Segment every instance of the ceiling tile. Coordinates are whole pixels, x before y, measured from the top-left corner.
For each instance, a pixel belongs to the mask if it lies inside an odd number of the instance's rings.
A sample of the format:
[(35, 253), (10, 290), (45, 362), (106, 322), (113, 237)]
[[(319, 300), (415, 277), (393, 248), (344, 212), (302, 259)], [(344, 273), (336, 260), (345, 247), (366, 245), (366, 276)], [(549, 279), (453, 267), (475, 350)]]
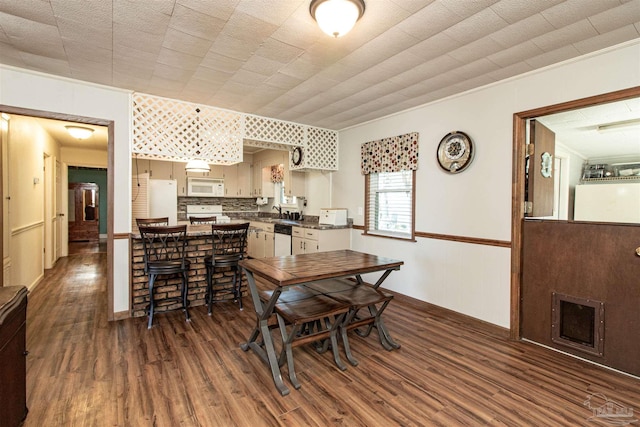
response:
[(488, 35), (508, 26), (508, 23), (500, 17), (491, 9), (485, 9), (446, 29), (442, 32), (453, 39), (463, 43), (468, 43)]
[(503, 28), (489, 35), (489, 37), (495, 40), (504, 47), (508, 48), (549, 32), (554, 31), (554, 27), (540, 14), (537, 14), (524, 19), (517, 24), (513, 24)]
[(418, 11), (398, 24), (398, 28), (415, 38), (422, 40), (429, 38), (454, 25), (462, 20), (462, 18), (446, 7), (440, 2), (433, 2), (424, 8)]
[(176, 68), (181, 68), (189, 72), (189, 74), (193, 71), (200, 65), (201, 59), (200, 57), (181, 52), (176, 51), (166, 48), (162, 48), (158, 56), (157, 61), (159, 65), (167, 65)]
[(207, 39), (199, 38), (172, 28), (167, 28), (162, 47), (174, 51), (178, 51), (188, 55), (197, 56), (201, 58), (206, 55), (212, 45), (212, 41)]
[(196, 79), (199, 81), (207, 82), (212, 84), (221, 85), (227, 81), (233, 76), (233, 72), (227, 72), (223, 71), (200, 66), (194, 72), (191, 79)]
[(501, 67), (508, 67), (513, 64), (523, 61), (530, 57), (540, 55), (544, 53), (537, 45), (530, 41), (529, 40), (501, 51), (488, 55), (486, 58)]
[(285, 43), (270, 37), (265, 40), (256, 51), (255, 54), (262, 57), (283, 63), (287, 63), (293, 60), (302, 54), (304, 50), (294, 46)]
[(606, 10), (616, 5), (613, 1), (595, 1), (573, 0), (567, 0), (543, 11), (540, 13), (556, 28), (562, 28), (587, 18), (591, 15), (597, 14)]
[(222, 71), (228, 73), (232, 73), (242, 68), (243, 62), (239, 60), (225, 56), (214, 53), (212, 49), (202, 61), (200, 65), (207, 68)]
[(264, 76), (271, 76), (277, 73), (279, 69), (280, 69), (286, 65), (281, 62), (274, 61), (257, 55), (254, 55), (242, 65), (242, 69), (254, 72), (260, 74)]
[(56, 25), (56, 21), (51, 4), (47, 1), (37, 0), (22, 0), (18, 1), (12, 0), (2, 0), (0, 3), (0, 11), (4, 14), (12, 15), (43, 24), (52, 25)]
[(114, 23), (113, 38), (114, 46), (119, 46), (123, 48), (131, 48), (137, 50), (157, 54), (159, 53), (162, 47), (163, 37), (158, 37), (146, 32), (122, 24)]
[[(500, 17), (510, 24), (515, 24), (555, 5), (561, 3), (566, 0), (546, 0), (542, 1), (520, 0), (500, 0), (489, 7)], [(526, 26), (522, 26), (523, 30), (527, 28)]]
[(271, 86), (275, 88), (282, 89), (290, 89), (300, 84), (303, 80), (284, 74), (278, 72), (274, 74), (265, 81), (265, 85)]
[(227, 21), (233, 13), (240, 0), (214, 0), (216, 1), (208, 0), (177, 0), (176, 4), (184, 6), (193, 10), (222, 20)]
[[(228, 36), (255, 44), (255, 42), (262, 43), (262, 41), (271, 35), (278, 27), (265, 21), (243, 13), (236, 11), (227, 22), (223, 29), (223, 33)], [(246, 29), (252, 29), (249, 31)]]
[(307, 8), (307, 0), (292, 0), (272, 2), (267, 1), (241, 0), (236, 7), (236, 11), (241, 12), (272, 24), (275, 26), (279, 26), (297, 9), (301, 6)]
[(134, 28), (138, 31), (158, 35), (163, 35), (169, 25), (171, 10), (175, 1), (161, 0), (139, 0), (135, 1), (123, 0), (113, 0), (113, 22), (130, 28)]
[(101, 50), (108, 49), (110, 50), (113, 44), (113, 32), (111, 27), (106, 28), (93, 26), (62, 18), (58, 19), (58, 28), (64, 44), (68, 41), (76, 41)]
[(592, 38), (573, 43), (573, 45), (581, 54), (585, 54), (606, 48), (606, 47), (622, 43), (626, 41), (631, 40), (640, 36), (636, 28), (632, 25), (628, 25), (625, 27), (619, 28), (609, 32), (592, 37)]
[(463, 18), (467, 18), (472, 16), (496, 3), (498, 0), (478, 0), (470, 1), (448, 0), (439, 0), (437, 1), (455, 13), (459, 16)]
[(438, 57), (444, 54), (456, 49), (463, 44), (453, 39), (449, 36), (443, 33), (439, 33), (415, 45), (407, 50), (410, 53), (420, 58), (424, 61), (427, 61)]
[(410, 1), (402, 0), (392, 0), (397, 6), (413, 14), (416, 13), (425, 7), (433, 3), (436, 0), (414, 0)]
[(586, 19), (532, 39), (532, 42), (545, 51), (555, 50), (563, 46), (596, 36), (597, 32), (587, 19)]
[(600, 34), (606, 33), (614, 30), (626, 24), (632, 24), (640, 22), (640, 0), (632, 0), (620, 6), (606, 10), (588, 18), (591, 23)]
[(66, 57), (61, 39), (57, 27), (10, 15), (2, 15), (2, 28), (14, 47), (21, 50), (36, 55), (58, 59), (65, 59)]
[(502, 47), (495, 41), (487, 36), (467, 44), (454, 50), (449, 53), (450, 56), (461, 62), (468, 62), (483, 58), (500, 51)]
[(178, 87), (181, 89), (191, 77), (193, 74), (193, 70), (189, 70), (182, 67), (178, 67), (164, 64), (157, 63), (153, 75), (152, 80), (157, 78), (163, 80), (167, 81), (171, 81), (172, 87)]
[(532, 67), (528, 64), (523, 61), (510, 65), (504, 66), (494, 71), (489, 72), (488, 74), (493, 80), (497, 81), (513, 77), (517, 75), (526, 73), (532, 71)]
[(215, 40), (216, 36), (221, 32), (226, 22), (225, 20), (216, 18), (181, 5), (177, 3), (169, 22), (169, 27), (197, 38), (211, 41)]
[(215, 40), (210, 49), (213, 54), (221, 55), (243, 61), (251, 57), (260, 46), (262, 42), (261, 40), (255, 40), (251, 41), (243, 40), (229, 36), (225, 34), (221, 34)]
[(35, 54), (28, 52), (24, 52), (20, 55), (24, 59), (24, 64), (29, 68), (36, 70), (63, 76), (69, 78), (71, 74), (68, 61)]
[(529, 58), (525, 62), (529, 65), (535, 69), (541, 68), (556, 63), (561, 62), (579, 55), (578, 50), (574, 46), (570, 45), (571, 46), (564, 46), (559, 48), (534, 57)]

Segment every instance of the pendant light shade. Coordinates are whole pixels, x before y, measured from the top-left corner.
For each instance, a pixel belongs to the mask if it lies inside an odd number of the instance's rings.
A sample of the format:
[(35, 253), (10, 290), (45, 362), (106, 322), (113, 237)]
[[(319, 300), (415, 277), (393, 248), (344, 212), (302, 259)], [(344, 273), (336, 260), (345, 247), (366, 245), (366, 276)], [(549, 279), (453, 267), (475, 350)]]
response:
[(210, 167), (208, 163), (202, 160), (190, 160), (185, 166), (185, 171), (190, 172), (204, 172), (202, 173), (210, 172)]
[(342, 36), (349, 32), (364, 13), (365, 9), (365, 4), (363, 0), (312, 0), (310, 4), (310, 14), (315, 19), (322, 31), (329, 35), (337, 38)]
[(82, 140), (84, 139), (88, 139), (93, 134), (94, 130), (94, 129), (86, 127), (76, 126), (65, 126), (65, 127), (69, 134), (75, 138)]

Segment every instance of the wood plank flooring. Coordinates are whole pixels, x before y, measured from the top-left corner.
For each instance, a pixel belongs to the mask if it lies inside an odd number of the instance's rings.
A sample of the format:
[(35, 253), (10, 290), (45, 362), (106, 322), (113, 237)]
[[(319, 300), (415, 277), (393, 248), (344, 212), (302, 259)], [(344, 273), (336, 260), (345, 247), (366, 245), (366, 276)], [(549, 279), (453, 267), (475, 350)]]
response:
[(640, 414), (640, 381), (527, 343), (509, 341), (498, 329), (398, 295), (384, 313), (387, 326), (402, 348), (391, 352), (383, 351), (375, 336), (351, 339), (353, 354), (361, 363), (342, 372), (335, 367), (330, 352), (319, 354), (307, 347), (295, 348), (296, 368), (302, 388), (285, 397), (278, 395), (268, 371), (256, 355), (238, 348), (255, 322), (249, 299), (243, 312), (233, 302), (215, 305), (213, 317), (207, 316), (205, 306), (191, 308), (192, 322), (186, 323), (180, 311), (157, 315), (153, 329), (146, 330), (146, 319), (139, 318), (109, 323), (106, 319), (106, 254), (87, 251), (61, 259), (29, 297), (27, 332), (27, 403), (30, 410), (24, 426), (336, 426), (455, 426), (558, 426), (595, 425), (588, 420), (594, 413), (582, 403), (596, 392)]

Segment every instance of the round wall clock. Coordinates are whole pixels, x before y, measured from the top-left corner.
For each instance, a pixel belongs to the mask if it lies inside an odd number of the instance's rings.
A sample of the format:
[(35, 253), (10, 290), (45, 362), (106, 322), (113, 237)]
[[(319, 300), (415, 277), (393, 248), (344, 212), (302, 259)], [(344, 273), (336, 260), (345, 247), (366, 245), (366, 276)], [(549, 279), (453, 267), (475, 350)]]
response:
[(302, 148), (300, 147), (295, 147), (292, 152), (291, 157), (293, 165), (298, 166), (301, 164), (302, 158)]
[(458, 173), (464, 170), (471, 162), (475, 153), (473, 143), (470, 137), (463, 132), (455, 131), (444, 136), (440, 142), (437, 151), (437, 158), (440, 166), (446, 171), (452, 173)]

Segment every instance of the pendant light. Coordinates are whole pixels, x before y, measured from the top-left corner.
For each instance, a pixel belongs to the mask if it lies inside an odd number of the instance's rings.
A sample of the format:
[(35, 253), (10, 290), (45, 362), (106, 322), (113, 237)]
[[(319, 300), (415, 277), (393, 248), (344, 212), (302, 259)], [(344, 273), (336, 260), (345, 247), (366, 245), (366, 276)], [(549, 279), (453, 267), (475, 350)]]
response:
[[(199, 172), (206, 173), (210, 172), (210, 167), (208, 163), (203, 160), (196, 159), (188, 161), (185, 167), (185, 172)], [(196, 121), (196, 146), (198, 147), (200, 146), (199, 131), (199, 115), (200, 109), (196, 107), (196, 114), (197, 112)], [(199, 148), (195, 153), (199, 155), (200, 153)]]
[(329, 35), (337, 38), (343, 36), (351, 30), (364, 13), (365, 9), (365, 5), (364, 0), (312, 0), (310, 4), (310, 14), (315, 19), (322, 31)]

